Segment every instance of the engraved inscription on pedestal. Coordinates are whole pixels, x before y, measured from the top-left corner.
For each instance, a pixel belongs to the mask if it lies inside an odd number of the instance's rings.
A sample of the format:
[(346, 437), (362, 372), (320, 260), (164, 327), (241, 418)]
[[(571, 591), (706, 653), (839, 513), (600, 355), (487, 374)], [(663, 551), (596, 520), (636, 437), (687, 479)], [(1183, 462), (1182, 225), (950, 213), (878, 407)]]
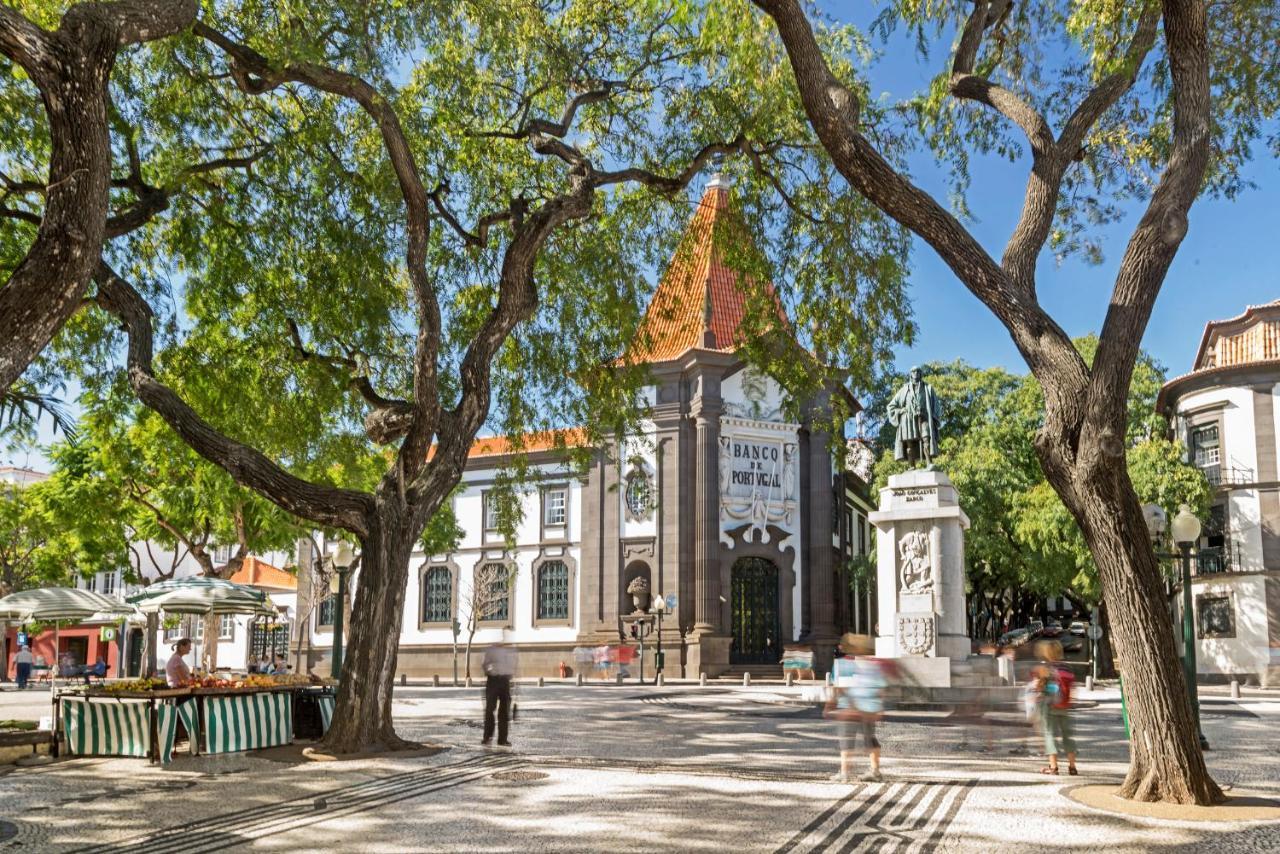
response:
[(911, 655), (925, 655), (933, 649), (935, 630), (935, 619), (932, 614), (918, 615), (912, 615), (898, 614), (897, 638), (899, 647), (904, 653)]
[(934, 598), (932, 593), (910, 594), (903, 592), (899, 597), (899, 611), (906, 612), (926, 612), (933, 613), (934, 609)]

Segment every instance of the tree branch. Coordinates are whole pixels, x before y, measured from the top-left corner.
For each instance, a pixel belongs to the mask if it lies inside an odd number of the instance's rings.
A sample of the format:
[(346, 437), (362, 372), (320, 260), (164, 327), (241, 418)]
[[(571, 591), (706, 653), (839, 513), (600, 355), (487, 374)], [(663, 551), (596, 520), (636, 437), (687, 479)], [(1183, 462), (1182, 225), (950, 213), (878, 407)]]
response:
[(130, 384), (140, 400), (164, 419), (194, 451), (225, 470), (238, 483), (259, 493), (289, 512), (319, 524), (342, 528), (362, 537), (368, 533), (368, 518), (374, 511), (372, 498), (364, 493), (313, 484), (288, 473), (257, 450), (224, 436), (203, 420), (171, 389), (155, 378), (152, 363), (151, 309), (133, 287), (102, 262), (94, 275), (98, 286), (97, 303), (121, 321), (128, 335), (128, 371)]

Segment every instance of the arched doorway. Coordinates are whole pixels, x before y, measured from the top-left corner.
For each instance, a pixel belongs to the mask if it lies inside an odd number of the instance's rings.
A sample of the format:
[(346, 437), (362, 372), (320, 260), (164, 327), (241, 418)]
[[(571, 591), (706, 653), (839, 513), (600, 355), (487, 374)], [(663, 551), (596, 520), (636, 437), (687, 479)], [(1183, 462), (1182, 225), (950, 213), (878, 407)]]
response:
[(773, 561), (757, 557), (744, 557), (735, 562), (731, 571), (731, 607), (732, 641), (729, 661), (734, 664), (750, 664), (754, 663), (777, 664), (781, 658), (781, 633), (778, 602), (778, 567)]

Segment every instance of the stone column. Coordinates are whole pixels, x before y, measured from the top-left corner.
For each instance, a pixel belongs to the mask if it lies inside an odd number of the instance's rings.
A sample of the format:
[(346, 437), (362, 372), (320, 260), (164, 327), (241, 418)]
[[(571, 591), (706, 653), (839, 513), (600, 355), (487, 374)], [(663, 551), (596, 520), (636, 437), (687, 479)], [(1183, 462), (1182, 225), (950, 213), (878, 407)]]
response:
[(696, 609), (694, 630), (699, 633), (715, 633), (720, 627), (719, 511), (718, 476), (719, 455), (718, 451), (720, 402), (717, 395), (714, 400), (702, 395), (695, 401), (692, 410), (696, 428), (695, 451), (696, 456), (695, 495), (695, 574)]
[(836, 639), (834, 574), (832, 536), (832, 468), (828, 445), (830, 435), (821, 431), (810, 431), (807, 466), (809, 470), (808, 487), (803, 497), (807, 510), (806, 528), (809, 532), (804, 569), (810, 594), (810, 628), (813, 641), (820, 646), (819, 655), (826, 655)]

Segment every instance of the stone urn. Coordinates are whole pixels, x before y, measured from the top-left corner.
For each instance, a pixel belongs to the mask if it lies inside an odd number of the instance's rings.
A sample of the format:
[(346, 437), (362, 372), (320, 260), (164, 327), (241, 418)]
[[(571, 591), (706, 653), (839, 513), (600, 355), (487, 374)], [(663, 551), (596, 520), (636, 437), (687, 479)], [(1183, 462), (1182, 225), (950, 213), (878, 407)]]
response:
[(648, 606), (650, 597), (649, 584), (646, 578), (642, 576), (637, 576), (627, 585), (626, 592), (631, 595), (633, 604), (635, 609), (633, 613), (639, 614), (645, 612)]

